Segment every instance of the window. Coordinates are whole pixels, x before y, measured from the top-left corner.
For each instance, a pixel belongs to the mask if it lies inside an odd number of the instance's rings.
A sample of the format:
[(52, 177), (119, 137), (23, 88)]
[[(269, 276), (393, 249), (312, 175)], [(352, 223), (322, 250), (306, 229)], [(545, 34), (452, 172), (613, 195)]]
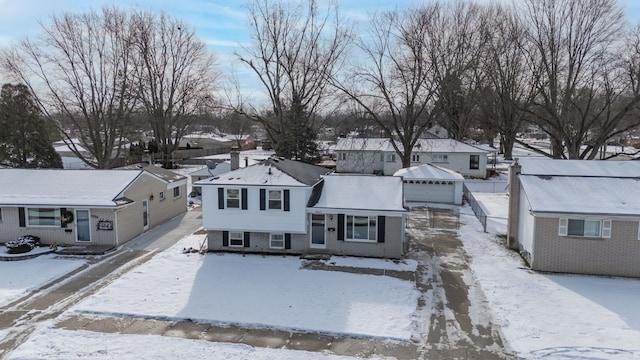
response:
[(387, 162), (395, 162), (396, 160), (396, 154), (394, 153), (392, 154), (387, 154)]
[(377, 216), (358, 216), (346, 215), (346, 240), (365, 241), (376, 241), (377, 227)]
[(447, 163), (448, 161), (448, 155), (446, 154), (432, 154), (432, 161), (435, 163)]
[(414, 162), (420, 162), (420, 155), (416, 154), (415, 154), (411, 156), (411, 161)]
[(270, 248), (277, 249), (284, 249), (285, 245), (285, 243), (284, 234), (270, 234), (270, 245), (269, 243)]
[(346, 161), (347, 153), (345, 152), (340, 152), (339, 155), (339, 160)]
[(278, 210), (282, 209), (282, 191), (280, 190), (268, 190), (268, 209), (273, 209)]
[(241, 232), (230, 232), (229, 235), (229, 246), (234, 247), (243, 247), (244, 245), (244, 234)]
[(28, 208), (27, 214), (28, 226), (60, 226), (61, 222), (60, 209), (58, 208)]
[(479, 169), (479, 165), (480, 157), (479, 155), (470, 155), (470, 169)]
[[(173, 194), (174, 198), (180, 197), (180, 189), (179, 187), (175, 187), (173, 190)], [(161, 198), (162, 200), (162, 197)]]
[(576, 219), (569, 219), (563, 218), (559, 220), (559, 236), (566, 236), (589, 237), (598, 238), (610, 238), (611, 232), (611, 220)]
[(160, 191), (162, 192), (159, 192), (159, 196), (160, 200), (164, 200), (165, 198), (165, 196), (164, 191)]
[(240, 208), (240, 190), (238, 189), (226, 189), (226, 208)]

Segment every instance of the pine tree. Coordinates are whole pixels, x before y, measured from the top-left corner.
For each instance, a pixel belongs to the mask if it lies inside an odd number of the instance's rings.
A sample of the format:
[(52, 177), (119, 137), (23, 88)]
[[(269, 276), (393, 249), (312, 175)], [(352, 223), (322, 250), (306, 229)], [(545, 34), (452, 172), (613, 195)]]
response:
[(4, 84), (0, 93), (0, 143), (0, 163), (19, 168), (62, 168), (62, 161), (60, 155), (54, 150), (50, 136), (50, 131), (40, 111), (27, 87), (21, 84), (16, 85)]

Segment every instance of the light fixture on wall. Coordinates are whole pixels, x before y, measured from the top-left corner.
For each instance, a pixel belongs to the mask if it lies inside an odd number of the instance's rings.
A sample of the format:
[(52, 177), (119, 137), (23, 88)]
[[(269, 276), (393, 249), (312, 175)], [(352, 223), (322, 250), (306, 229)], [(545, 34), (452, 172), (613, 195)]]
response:
[(154, 196), (152, 193), (149, 197), (149, 200), (152, 201), (153, 201), (154, 197)]
[(332, 216), (334, 215), (329, 215), (329, 220), (331, 220), (332, 221), (334, 217)]

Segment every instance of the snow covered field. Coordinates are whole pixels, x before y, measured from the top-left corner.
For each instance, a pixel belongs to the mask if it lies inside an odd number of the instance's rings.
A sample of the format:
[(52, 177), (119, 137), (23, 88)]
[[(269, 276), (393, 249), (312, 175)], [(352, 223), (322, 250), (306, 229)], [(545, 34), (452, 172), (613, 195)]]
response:
[(508, 206), (508, 197), (501, 198), (494, 194), (475, 194), (477, 198), (489, 212), (488, 233), (484, 234), (478, 221), (470, 221), (474, 216), (469, 207), (462, 208), (467, 224), (461, 227), (460, 235), (466, 251), (472, 260), (470, 266), (482, 288), (492, 310), (494, 319), (500, 328), (507, 343), (523, 359), (640, 359), (640, 307), (636, 305), (640, 294), (640, 280), (589, 276), (535, 273), (527, 269), (521, 258), (514, 252), (506, 250), (497, 234), (506, 234), (506, 217)]
[[(86, 260), (80, 259), (58, 258), (53, 254), (47, 254), (32, 259), (15, 261), (0, 261), (0, 297), (0, 306), (3, 306), (17, 299), (55, 279), (60, 277), (78, 268), (84, 264)], [(41, 248), (47, 252), (49, 248)], [(39, 249), (36, 249), (32, 252), (36, 252)]]

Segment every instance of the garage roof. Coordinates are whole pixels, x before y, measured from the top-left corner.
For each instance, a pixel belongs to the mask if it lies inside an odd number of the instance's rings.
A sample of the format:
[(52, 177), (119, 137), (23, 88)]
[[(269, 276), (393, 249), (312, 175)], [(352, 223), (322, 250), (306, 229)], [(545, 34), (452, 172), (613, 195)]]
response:
[(424, 165), (415, 166), (398, 170), (393, 176), (399, 176), (405, 179), (444, 180), (464, 181), (464, 177), (455, 171), (434, 165), (430, 164), (422, 164)]

